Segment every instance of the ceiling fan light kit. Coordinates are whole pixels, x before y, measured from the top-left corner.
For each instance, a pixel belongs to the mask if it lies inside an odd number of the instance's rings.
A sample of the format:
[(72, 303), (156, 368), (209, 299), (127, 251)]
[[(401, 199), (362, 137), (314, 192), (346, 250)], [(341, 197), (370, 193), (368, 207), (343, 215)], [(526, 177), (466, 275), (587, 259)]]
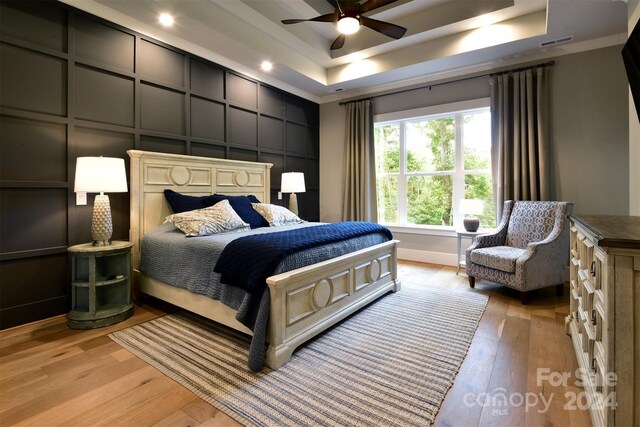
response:
[(406, 33), (407, 29), (403, 27), (390, 23), (377, 20), (363, 16), (364, 13), (368, 12), (395, 2), (396, 0), (368, 0), (363, 3), (354, 2), (353, 0), (327, 0), (335, 9), (333, 13), (323, 15), (308, 19), (287, 19), (280, 21), (284, 24), (294, 24), (302, 22), (330, 22), (336, 24), (340, 34), (331, 45), (330, 49), (335, 50), (343, 47), (345, 40), (345, 35), (353, 34), (357, 32), (361, 25), (369, 28), (395, 39), (399, 39)]
[(340, 19), (337, 24), (337, 29), (343, 34), (348, 35), (356, 33), (360, 27), (360, 23), (358, 19), (353, 17), (345, 16)]

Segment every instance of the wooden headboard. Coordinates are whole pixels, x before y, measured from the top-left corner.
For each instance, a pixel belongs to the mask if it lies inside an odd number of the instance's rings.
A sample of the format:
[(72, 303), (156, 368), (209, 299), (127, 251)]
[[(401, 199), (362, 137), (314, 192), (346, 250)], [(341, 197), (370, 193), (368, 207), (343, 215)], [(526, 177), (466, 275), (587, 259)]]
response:
[(162, 224), (166, 216), (173, 213), (163, 193), (166, 188), (185, 194), (194, 195), (226, 194), (231, 195), (254, 195), (265, 203), (270, 203), (270, 169), (273, 164), (160, 153), (135, 150), (129, 150), (130, 162), (130, 241), (134, 244), (132, 251), (134, 269), (138, 270), (140, 240), (146, 232)]

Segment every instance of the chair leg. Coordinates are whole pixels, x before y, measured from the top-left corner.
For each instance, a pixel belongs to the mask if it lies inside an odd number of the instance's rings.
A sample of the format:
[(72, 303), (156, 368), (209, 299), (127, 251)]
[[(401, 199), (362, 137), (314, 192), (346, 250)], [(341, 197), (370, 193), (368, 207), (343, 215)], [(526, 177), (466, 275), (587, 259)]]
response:
[(525, 291), (521, 291), (520, 294), (521, 304), (524, 305), (528, 304), (529, 300), (529, 292)]
[(564, 284), (560, 284), (556, 285), (556, 295), (558, 296), (562, 296), (563, 294), (564, 288)]
[(470, 287), (473, 288), (475, 287), (475, 277), (471, 276), (468, 276), (469, 284)]

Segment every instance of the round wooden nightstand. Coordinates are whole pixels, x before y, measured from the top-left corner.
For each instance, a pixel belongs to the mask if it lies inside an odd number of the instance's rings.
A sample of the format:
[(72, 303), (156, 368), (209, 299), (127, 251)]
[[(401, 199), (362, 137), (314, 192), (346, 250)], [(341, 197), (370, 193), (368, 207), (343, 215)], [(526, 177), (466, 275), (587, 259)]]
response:
[(124, 241), (114, 241), (108, 246), (94, 246), (90, 243), (75, 245), (68, 248), (72, 261), (71, 277), (72, 281), (72, 308), (68, 315), (68, 327), (75, 329), (91, 329), (111, 325), (126, 319), (133, 314), (133, 305), (131, 299), (131, 253), (132, 243)]

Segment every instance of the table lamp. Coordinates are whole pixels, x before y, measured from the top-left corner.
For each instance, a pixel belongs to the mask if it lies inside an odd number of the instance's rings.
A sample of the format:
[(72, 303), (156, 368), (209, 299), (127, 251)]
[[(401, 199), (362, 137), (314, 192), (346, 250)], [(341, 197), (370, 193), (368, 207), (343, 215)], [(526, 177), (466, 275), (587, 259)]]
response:
[(286, 193), (290, 193), (289, 206), (289, 210), (298, 216), (298, 210), (297, 197), (295, 193), (301, 193), (306, 191), (305, 187), (304, 174), (299, 172), (289, 172), (285, 173), (282, 173), (281, 180), (281, 192)]
[(109, 199), (105, 192), (128, 192), (124, 159), (104, 157), (77, 157), (74, 192), (101, 193), (95, 197), (93, 209), (91, 230), (94, 246), (108, 246), (113, 232), (113, 227)]
[(460, 209), (461, 213), (466, 214), (463, 223), (465, 230), (469, 232), (475, 232), (479, 229), (480, 221), (476, 215), (482, 215), (484, 208), (484, 201), (477, 199), (462, 199), (460, 205)]

